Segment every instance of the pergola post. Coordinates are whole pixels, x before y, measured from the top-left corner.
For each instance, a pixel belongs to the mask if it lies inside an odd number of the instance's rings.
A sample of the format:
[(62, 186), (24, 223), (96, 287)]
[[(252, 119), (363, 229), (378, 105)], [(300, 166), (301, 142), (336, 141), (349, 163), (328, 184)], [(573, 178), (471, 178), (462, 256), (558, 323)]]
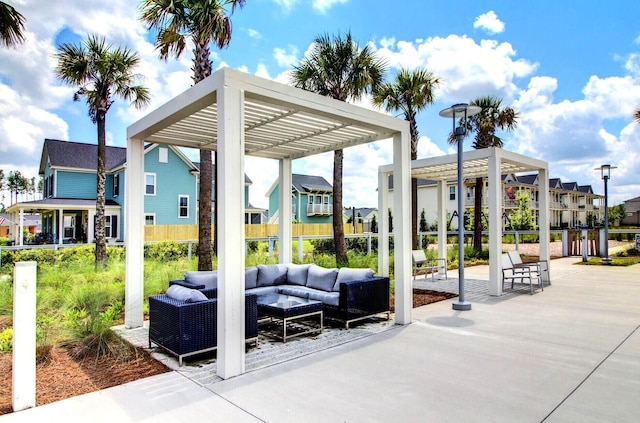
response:
[(393, 139), (394, 198), (393, 210), (394, 220), (394, 270), (395, 292), (395, 324), (411, 324), (412, 301), (411, 258), (411, 211), (406, 205), (411, 203), (411, 167), (409, 147), (409, 134), (404, 132), (394, 134)]
[[(126, 251), (125, 260), (125, 325), (126, 329), (141, 327), (143, 323), (144, 267), (144, 156), (144, 141), (137, 139), (128, 139), (127, 146), (127, 176), (125, 180), (125, 219), (127, 227), (125, 234)], [(89, 237), (94, 235), (90, 232)], [(93, 228), (91, 222), (89, 227)]]
[(447, 258), (447, 207), (446, 194), (447, 180), (439, 180), (437, 187), (437, 211), (438, 233), (438, 258)]
[(502, 191), (501, 178), (501, 160), (499, 155), (492, 155), (488, 161), (488, 196), (489, 224), (489, 295), (498, 296), (502, 294), (501, 260), (502, 248), (502, 227), (501, 223), (502, 215), (502, 206), (501, 195)]
[(279, 179), (280, 183), (279, 200), (279, 230), (278, 237), (279, 247), (278, 251), (279, 263), (292, 263), (292, 207), (291, 198), (292, 176), (292, 161), (289, 159), (281, 159), (279, 162)]
[(389, 186), (388, 182), (389, 178), (389, 173), (379, 170), (378, 175), (378, 261), (378, 274), (382, 276), (389, 276), (389, 243), (388, 200)]
[(218, 110), (217, 123), (218, 121), (217, 138), (218, 152), (217, 175), (220, 204), (216, 206), (220, 222), (225, 222), (218, 228), (219, 246), (218, 266), (217, 341), (217, 375), (225, 379), (244, 373), (245, 369), (245, 349), (244, 342), (245, 320), (245, 291), (244, 272), (245, 267), (244, 230), (244, 107), (243, 93), (240, 89), (224, 85), (217, 92)]
[[(539, 217), (538, 221), (539, 231), (539, 260), (546, 260), (548, 264), (550, 257), (550, 232), (549, 209), (549, 177), (547, 168), (542, 168), (538, 170), (538, 203)], [(543, 273), (543, 282), (550, 283), (550, 272), (548, 271)]]

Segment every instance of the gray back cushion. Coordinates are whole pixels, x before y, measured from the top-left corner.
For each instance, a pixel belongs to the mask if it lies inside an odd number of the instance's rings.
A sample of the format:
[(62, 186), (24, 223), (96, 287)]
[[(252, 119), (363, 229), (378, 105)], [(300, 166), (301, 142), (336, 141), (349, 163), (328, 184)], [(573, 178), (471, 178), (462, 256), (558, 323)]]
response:
[(257, 287), (258, 269), (257, 267), (247, 267), (249, 268), (245, 268), (245, 289), (252, 289)]
[(287, 267), (285, 264), (263, 265), (261, 264), (256, 266), (258, 270), (257, 285), (259, 287), (264, 286), (268, 286), (285, 284), (287, 281)]
[(336, 280), (335, 284), (333, 287), (333, 291), (338, 291), (341, 289), (339, 287), (342, 282), (362, 280), (370, 278), (374, 276), (374, 271), (369, 268), (340, 268)]
[(334, 285), (338, 274), (338, 269), (335, 268), (329, 269), (318, 266), (314, 264), (311, 264), (308, 271), (307, 284), (306, 286), (312, 288), (321, 290), (329, 292), (332, 291)]
[(205, 289), (217, 289), (217, 269), (212, 271), (189, 271), (185, 273), (184, 278), (186, 282), (205, 285)]
[(300, 264), (289, 263), (287, 266), (287, 284), (294, 285), (300, 285), (305, 286), (307, 283), (308, 272), (310, 265), (308, 264)]
[(184, 287), (179, 285), (173, 285), (166, 291), (166, 295), (171, 298), (181, 301), (188, 302), (188, 303), (193, 302), (205, 301), (208, 299), (201, 291)]

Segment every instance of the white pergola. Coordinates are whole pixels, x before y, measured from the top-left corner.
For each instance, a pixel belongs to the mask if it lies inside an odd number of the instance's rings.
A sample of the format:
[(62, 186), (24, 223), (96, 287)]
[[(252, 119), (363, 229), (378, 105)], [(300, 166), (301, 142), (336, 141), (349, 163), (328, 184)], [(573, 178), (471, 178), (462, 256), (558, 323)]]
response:
[[(498, 296), (502, 294), (501, 265), (499, 258), (502, 252), (502, 206), (501, 174), (516, 173), (538, 171), (539, 196), (538, 201), (539, 214), (540, 260), (550, 260), (549, 247), (550, 238), (549, 217), (549, 190), (548, 163), (499, 148), (491, 148), (474, 150), (463, 153), (463, 168), (464, 178), (488, 177), (489, 242), (490, 270), (489, 295)], [(438, 181), (437, 196), (438, 244), (438, 257), (446, 257), (447, 229), (445, 224), (447, 217), (446, 202), (446, 194), (447, 181), (457, 180), (457, 154), (447, 155), (411, 161), (411, 177)], [(395, 179), (394, 166), (386, 165), (379, 168), (379, 206), (381, 211), (388, 207), (385, 200), (388, 189), (388, 174), (394, 174), (394, 207), (396, 203), (395, 196)], [(385, 219), (380, 219), (380, 236), (384, 237), (388, 232), (388, 224)], [(381, 252), (383, 258), (387, 256)], [(546, 278), (550, 272), (546, 272)]]
[[(395, 245), (395, 324), (408, 324), (411, 320), (411, 258), (410, 211), (410, 178), (409, 125), (406, 121), (228, 68), (223, 68), (141, 119), (127, 128), (127, 177), (125, 183), (125, 230), (126, 252), (125, 327), (135, 328), (143, 325), (143, 304), (144, 179), (143, 153), (145, 142), (217, 151), (218, 205), (218, 265), (217, 374), (224, 379), (244, 373), (244, 271), (245, 267), (244, 226), (244, 156), (248, 155), (278, 160), (280, 187), (292, 186), (292, 160), (308, 156), (384, 139), (393, 139), (393, 170), (396, 180), (394, 207), (399, 222), (394, 229)], [(279, 261), (284, 264), (292, 260), (291, 200), (286, 189), (281, 189), (279, 201)]]

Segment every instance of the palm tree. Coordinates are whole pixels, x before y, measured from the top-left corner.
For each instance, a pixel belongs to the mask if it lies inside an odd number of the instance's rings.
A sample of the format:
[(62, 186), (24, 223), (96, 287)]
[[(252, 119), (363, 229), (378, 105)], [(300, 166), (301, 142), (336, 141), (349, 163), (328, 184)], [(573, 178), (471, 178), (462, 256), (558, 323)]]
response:
[[(416, 120), (416, 114), (434, 102), (433, 91), (441, 82), (440, 78), (434, 76), (432, 72), (425, 70), (410, 71), (402, 68), (397, 74), (394, 83), (384, 83), (381, 88), (374, 93), (373, 101), (375, 105), (384, 106), (388, 112), (401, 111), (406, 119), (410, 124), (411, 148), (411, 160), (416, 160), (419, 135)], [(412, 177), (412, 249), (418, 249), (418, 242), (417, 179)]]
[(95, 258), (96, 268), (105, 268), (107, 263), (105, 229), (105, 204), (106, 116), (116, 97), (131, 101), (136, 108), (140, 108), (149, 103), (150, 97), (147, 87), (135, 84), (142, 77), (132, 72), (141, 59), (138, 54), (124, 47), (115, 47), (106, 43), (105, 39), (96, 35), (90, 35), (79, 44), (65, 43), (57, 47), (55, 73), (62, 82), (78, 88), (73, 97), (75, 102), (84, 97), (88, 107), (88, 113), (93, 123), (97, 124), (98, 146), (95, 239)]
[(0, 44), (9, 47), (18, 45), (24, 41), (24, 17), (13, 7), (4, 2), (0, 2)]
[[(157, 29), (156, 47), (160, 52), (160, 58), (166, 60), (171, 56), (178, 58), (183, 52), (189, 39), (194, 43), (193, 72), (192, 78), (195, 85), (210, 75), (212, 71), (209, 44), (213, 42), (219, 49), (229, 45), (232, 33), (231, 22), (227, 9), (231, 9), (230, 16), (237, 6), (243, 7), (246, 0), (143, 0), (141, 8), (141, 20), (148, 25), (148, 29)], [(210, 150), (200, 150), (200, 174), (199, 197), (198, 270), (212, 270), (211, 241), (212, 185), (217, 190), (217, 184), (213, 180), (213, 171), (212, 154)], [(217, 250), (217, 236), (214, 235), (214, 250)], [(218, 226), (216, 221), (216, 231)]]
[[(327, 34), (319, 36), (315, 39), (310, 53), (292, 70), (292, 82), (294, 86), (342, 101), (361, 99), (364, 94), (376, 91), (382, 83), (384, 74), (387, 68), (386, 63), (379, 59), (369, 45), (361, 49), (353, 39), (351, 33), (347, 32), (344, 36), (339, 35), (332, 38)], [(343, 267), (348, 266), (349, 262), (347, 254), (342, 217), (343, 204), (342, 199), (342, 185), (343, 149), (334, 150), (333, 177), (333, 217), (334, 243), (337, 267)]]
[(640, 123), (640, 108), (638, 109), (636, 109), (634, 113), (634, 120), (638, 123)]
[[(493, 147), (502, 147), (503, 143), (502, 139), (496, 135), (496, 130), (500, 129), (507, 132), (512, 132), (517, 126), (518, 112), (511, 107), (506, 107), (502, 108), (502, 99), (491, 96), (485, 96), (474, 99), (470, 104), (481, 107), (481, 111), (478, 114), (468, 117), (465, 123), (462, 118), (459, 124), (467, 127), (467, 133), (475, 132), (474, 141), (472, 145), (474, 149), (479, 149)], [(476, 178), (475, 189), (474, 214), (474, 230), (473, 247), (475, 251), (482, 251), (482, 207), (483, 177)], [(455, 138), (450, 136), (449, 141), (455, 144)]]

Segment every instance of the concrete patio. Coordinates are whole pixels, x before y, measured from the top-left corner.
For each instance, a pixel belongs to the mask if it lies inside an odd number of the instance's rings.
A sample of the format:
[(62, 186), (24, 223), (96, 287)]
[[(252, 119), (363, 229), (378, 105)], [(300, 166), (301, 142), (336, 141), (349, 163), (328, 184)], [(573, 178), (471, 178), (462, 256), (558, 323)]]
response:
[[(414, 309), (412, 314), (413, 324), (393, 327), (274, 365), (266, 366), (226, 380), (197, 382), (177, 371), (5, 416), (4, 421), (29, 421), (45, 418), (50, 421), (181, 421), (358, 422), (386, 421), (563, 422), (636, 422), (640, 412), (640, 265), (626, 267), (578, 266), (576, 257), (552, 260), (552, 285), (534, 294), (509, 294), (499, 297), (467, 295), (474, 307), (468, 312), (453, 311), (449, 300)], [(466, 279), (479, 281), (488, 276), (488, 266), (466, 268)]]

